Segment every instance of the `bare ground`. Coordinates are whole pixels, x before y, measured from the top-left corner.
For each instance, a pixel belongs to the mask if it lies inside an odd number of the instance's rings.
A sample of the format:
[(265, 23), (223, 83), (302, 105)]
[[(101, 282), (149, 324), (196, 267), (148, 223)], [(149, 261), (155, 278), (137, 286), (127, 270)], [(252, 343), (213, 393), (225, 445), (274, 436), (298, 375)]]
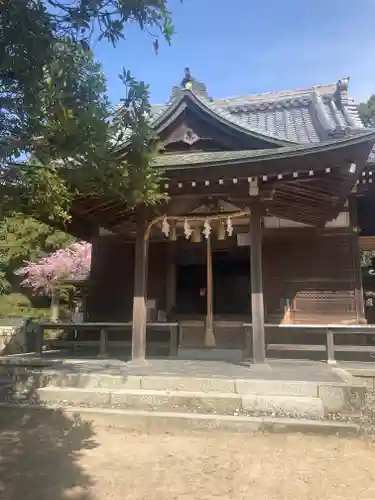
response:
[(112, 428), (93, 428), (87, 423), (71, 420), (57, 411), (52, 419), (41, 412), (37, 419), (13, 419), (5, 424), (0, 417), (0, 499), (5, 500), (99, 500), (113, 499), (136, 500), (222, 500), (226, 499), (289, 500), (369, 500), (375, 498), (375, 446), (365, 441), (322, 436), (224, 433), (218, 431), (153, 434), (120, 431)]

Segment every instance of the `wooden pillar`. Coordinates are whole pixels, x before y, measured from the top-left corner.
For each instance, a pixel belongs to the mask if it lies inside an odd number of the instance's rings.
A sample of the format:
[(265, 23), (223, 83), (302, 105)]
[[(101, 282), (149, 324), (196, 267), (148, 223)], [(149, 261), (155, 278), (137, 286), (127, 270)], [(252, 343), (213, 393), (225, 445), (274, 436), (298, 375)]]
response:
[(263, 283), (262, 274), (262, 206), (257, 203), (251, 206), (250, 217), (250, 249), (251, 271), (251, 298), (252, 320), (253, 350), (253, 363), (261, 363), (265, 361), (265, 338), (264, 315)]
[(357, 323), (366, 323), (365, 314), (365, 308), (362, 277), (360, 257), (359, 236), (357, 205), (357, 199), (352, 195), (349, 200), (350, 225), (352, 229), (351, 244), (351, 249), (353, 265), (354, 281), (354, 292)]
[(167, 245), (167, 252), (166, 275), (166, 312), (168, 317), (176, 304), (176, 272), (175, 253), (176, 247), (174, 242), (168, 242)]
[(215, 346), (215, 340), (213, 328), (213, 287), (212, 264), (212, 257), (211, 238), (209, 235), (206, 241), (207, 257), (206, 261), (207, 271), (207, 292), (206, 290), (207, 305), (205, 327), (205, 337), (204, 342), (205, 346), (210, 347)]
[(132, 334), (132, 361), (145, 361), (146, 345), (147, 302), (147, 278), (148, 256), (148, 241), (145, 240), (144, 235), (146, 228), (146, 222), (143, 213), (138, 213), (135, 246), (134, 286), (133, 305)]

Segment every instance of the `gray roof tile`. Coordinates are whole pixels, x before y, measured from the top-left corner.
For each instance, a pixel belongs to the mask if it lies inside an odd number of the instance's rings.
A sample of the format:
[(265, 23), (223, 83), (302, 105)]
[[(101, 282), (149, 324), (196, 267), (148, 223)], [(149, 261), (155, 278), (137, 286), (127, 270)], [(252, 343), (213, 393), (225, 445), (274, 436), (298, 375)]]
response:
[(253, 97), (249, 96), (241, 100), (237, 98), (216, 101), (216, 106), (222, 105), (232, 116), (238, 119), (243, 123), (248, 123), (253, 127), (259, 128), (262, 132), (279, 138), (298, 143), (314, 143), (327, 139), (327, 134), (339, 126), (345, 128), (352, 127), (344, 114), (348, 113), (355, 123), (356, 127), (363, 128), (352, 100), (347, 110), (337, 110), (336, 119), (333, 114), (331, 103), (334, 99), (335, 86), (325, 86), (320, 88), (321, 105), (320, 116), (313, 98), (314, 89), (302, 91), (296, 91), (294, 96), (292, 91), (280, 93), (263, 95), (259, 94)]
[[(343, 133), (365, 128), (359, 117), (355, 101), (348, 95), (347, 82), (341, 81), (335, 84), (322, 85), (307, 89), (300, 89), (232, 97), (213, 100), (200, 94), (195, 96), (213, 112), (250, 132), (254, 132), (287, 142), (299, 144), (312, 144), (325, 141), (337, 132)], [(152, 106), (152, 121), (158, 119), (168, 107), (169, 104)], [(369, 158), (370, 163), (375, 161), (375, 149)]]

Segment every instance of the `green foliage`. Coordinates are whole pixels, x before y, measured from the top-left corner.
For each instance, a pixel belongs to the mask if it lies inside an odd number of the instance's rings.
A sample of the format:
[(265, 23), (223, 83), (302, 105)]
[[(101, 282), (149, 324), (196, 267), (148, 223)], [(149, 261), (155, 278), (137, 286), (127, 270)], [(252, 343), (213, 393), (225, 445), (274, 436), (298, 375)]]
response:
[(165, 198), (165, 194), (161, 188), (161, 182), (163, 178), (163, 173), (160, 169), (156, 169), (151, 166), (151, 161), (158, 153), (158, 142), (149, 124), (149, 118), (151, 111), (149, 100), (149, 87), (143, 82), (139, 82), (134, 79), (129, 71), (124, 70), (119, 76), (124, 86), (125, 96), (122, 100), (122, 105), (115, 115), (109, 130), (109, 146), (105, 154), (107, 161), (103, 170), (103, 159), (97, 171), (99, 177), (93, 182), (97, 186), (101, 186), (107, 191), (101, 192), (104, 196), (122, 200), (130, 207), (140, 204), (156, 204)]
[[(64, 48), (64, 44), (78, 45), (88, 52), (91, 42), (104, 38), (115, 44), (123, 37), (128, 23), (134, 23), (157, 39), (159, 32), (169, 43), (173, 32), (173, 27), (167, 7), (167, 0), (74, 0), (67, 2), (63, 0), (1, 0), (0, 5), (1, 10), (0, 23), (0, 101), (2, 112), (0, 119), (0, 128), (2, 132), (0, 147), (0, 157), (18, 156), (25, 151), (33, 150), (33, 142), (39, 138), (44, 123), (46, 107), (54, 106), (55, 102), (42, 97), (49, 86), (59, 89), (67, 82), (59, 74), (62, 68), (69, 65)], [(73, 111), (77, 104), (72, 100), (73, 106), (66, 109)], [(80, 73), (74, 72), (69, 77), (73, 79)], [(62, 117), (62, 125), (69, 113)], [(74, 111), (72, 118), (77, 116)]]
[(43, 86), (43, 73), (45, 65), (52, 60), (52, 49), (54, 40), (52, 19), (48, 16), (46, 7), (42, 2), (31, 0), (0, 1), (1, 12), (0, 21), (0, 106), (2, 110), (0, 117), (0, 129), (2, 133), (0, 141), (0, 158), (5, 159), (11, 156), (19, 156), (23, 151), (27, 151), (33, 136), (39, 133), (39, 128), (42, 123), (42, 117), (39, 102), (39, 96)]
[(359, 104), (358, 109), (359, 114), (361, 119), (367, 128), (368, 127), (374, 127), (375, 125), (375, 94), (372, 94), (368, 101), (363, 103)]
[[(128, 71), (121, 76), (125, 86), (126, 97), (122, 111), (110, 125), (110, 119), (113, 114), (106, 95), (105, 79), (90, 50), (90, 46), (99, 28), (99, 38), (105, 38), (115, 44), (124, 34), (128, 22), (134, 23), (157, 39), (159, 32), (169, 43), (173, 32), (173, 28), (166, 0), (72, 0), (68, 3), (63, 0), (14, 0), (8, 3), (5, 14), (0, 17), (0, 104), (2, 111), (0, 122), (2, 133), (0, 141), (0, 195), (2, 199), (0, 217), (23, 212), (43, 220), (68, 219), (72, 199), (78, 194), (99, 194), (111, 199), (120, 199), (129, 204), (154, 203), (163, 198), (159, 185), (161, 174), (150, 169), (150, 161), (156, 150), (156, 143), (147, 124), (149, 92), (146, 85), (133, 79)], [(127, 132), (127, 147), (119, 157), (119, 137), (113, 125)], [(26, 164), (14, 161), (21, 155), (33, 158)]]
[(65, 246), (73, 241), (70, 237), (36, 220), (51, 222), (55, 220), (63, 221), (68, 220), (72, 201), (78, 194), (103, 196), (108, 199), (123, 200), (128, 206), (160, 202), (164, 197), (161, 187), (162, 172), (151, 169), (150, 162), (157, 152), (157, 143), (147, 122), (150, 110), (148, 86), (134, 80), (129, 72), (123, 72), (121, 78), (125, 88), (125, 97), (120, 111), (114, 115), (107, 98), (105, 78), (90, 49), (93, 42), (105, 38), (115, 45), (125, 35), (127, 24), (134, 23), (151, 35), (157, 53), (159, 33), (170, 44), (173, 28), (166, 0), (0, 0), (0, 200), (0, 302), (0, 315), (18, 315), (35, 311), (23, 295), (6, 294), (17, 287), (13, 272), (27, 261), (31, 261)]
[(45, 163), (51, 160), (69, 157), (73, 157), (78, 154), (83, 155), (93, 152), (106, 140), (107, 128), (106, 121), (111, 113), (106, 93), (106, 81), (99, 64), (94, 61), (92, 53), (66, 38), (55, 44), (53, 48), (53, 59), (49, 66), (45, 66), (43, 88), (40, 94), (43, 122), (40, 139), (34, 143), (33, 153), (41, 161)]
[(43, 317), (48, 318), (49, 314), (49, 308), (35, 308), (30, 301), (26, 296), (20, 293), (13, 293), (6, 295), (0, 295), (0, 318), (23, 317)]
[[(44, 220), (65, 219), (69, 218), (69, 209), (73, 198), (78, 195), (93, 195), (108, 199), (121, 200), (130, 207), (140, 204), (156, 204), (165, 198), (161, 182), (164, 172), (151, 166), (151, 161), (157, 153), (158, 145), (148, 121), (150, 113), (149, 88), (142, 82), (137, 82), (127, 70), (120, 77), (124, 85), (125, 95), (122, 106), (111, 122), (104, 120), (106, 113), (105, 95), (100, 99), (100, 90), (92, 93), (100, 107), (97, 116), (92, 115), (89, 107), (85, 107), (87, 114), (87, 128), (83, 127), (81, 133), (77, 128), (82, 121), (78, 120), (76, 125), (72, 124), (72, 135), (79, 137), (82, 132), (84, 136), (77, 145), (70, 138), (68, 128), (64, 128), (66, 135), (66, 146), (63, 146), (63, 130), (55, 130), (54, 119), (51, 119), (52, 129), (42, 142), (37, 146), (32, 160), (29, 165), (14, 166), (12, 170), (17, 182), (5, 183), (4, 202), (2, 208), (4, 215), (20, 211)], [(101, 79), (95, 72), (87, 71), (87, 81), (82, 86), (101, 83)], [(61, 145), (55, 150), (55, 133)], [(98, 105), (94, 104), (93, 109), (98, 109)]]
[(124, 37), (127, 24), (136, 23), (141, 29), (146, 31), (156, 38), (159, 31), (169, 43), (174, 31), (173, 25), (167, 7), (168, 0), (71, 0), (69, 3), (63, 0), (46, 0), (45, 3), (54, 7), (54, 13), (49, 16), (64, 33), (68, 30), (75, 40), (87, 41), (92, 36), (95, 22), (98, 26), (100, 32), (99, 39), (105, 38), (115, 44)]

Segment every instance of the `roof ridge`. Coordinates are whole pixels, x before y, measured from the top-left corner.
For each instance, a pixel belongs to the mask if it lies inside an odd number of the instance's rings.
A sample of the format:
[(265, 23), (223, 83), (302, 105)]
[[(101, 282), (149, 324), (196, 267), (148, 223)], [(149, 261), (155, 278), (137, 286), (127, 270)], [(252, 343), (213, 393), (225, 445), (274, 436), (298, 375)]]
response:
[(228, 97), (214, 99), (214, 103), (224, 105), (227, 103), (230, 104), (231, 102), (236, 100), (243, 101), (270, 100), (276, 100), (291, 97), (295, 97), (299, 95), (311, 94), (315, 89), (324, 94), (328, 93), (332, 94), (336, 91), (337, 83), (331, 83), (329, 84), (321, 84), (310, 87), (294, 89), (289, 89), (274, 91), (259, 93), (254, 93), (242, 95), (236, 95)]

